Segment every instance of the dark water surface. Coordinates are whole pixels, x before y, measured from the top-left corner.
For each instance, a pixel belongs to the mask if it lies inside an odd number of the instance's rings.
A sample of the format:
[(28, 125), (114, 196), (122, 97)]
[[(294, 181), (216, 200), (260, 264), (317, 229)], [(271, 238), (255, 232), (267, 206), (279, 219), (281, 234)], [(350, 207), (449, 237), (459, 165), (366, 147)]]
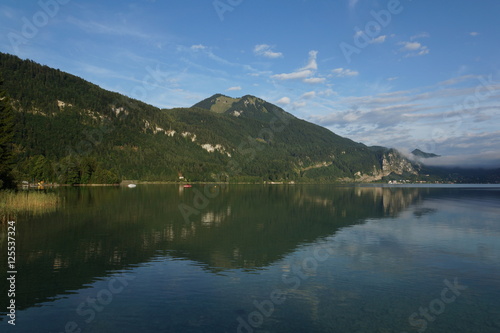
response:
[(63, 199), (58, 211), (36, 216), (18, 216), (16, 223), (17, 276), (16, 285), (16, 327), (7, 324), (6, 226), (2, 225), (0, 240), (1, 332), (326, 332), (500, 332), (500, 187), (489, 186), (449, 187), (341, 187), (323, 185), (269, 186), (233, 185), (222, 188), (197, 185), (186, 189), (173, 185), (140, 185), (135, 188), (63, 188), (55, 190)]

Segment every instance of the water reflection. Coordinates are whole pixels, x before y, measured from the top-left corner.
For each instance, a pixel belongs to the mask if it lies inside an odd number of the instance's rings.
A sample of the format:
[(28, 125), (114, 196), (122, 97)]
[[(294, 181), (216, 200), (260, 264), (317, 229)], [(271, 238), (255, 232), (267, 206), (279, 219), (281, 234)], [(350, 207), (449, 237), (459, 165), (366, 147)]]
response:
[[(397, 231), (391, 224), (379, 224), (375, 221), (385, 218), (416, 216), (422, 221), (431, 214), (438, 214), (440, 210), (439, 200), (448, 196), (450, 190), (442, 189), (310, 186), (229, 186), (220, 188), (220, 194), (209, 199), (206, 205), (186, 221), (178, 208), (180, 204), (194, 206), (196, 194), (205, 190), (202, 185), (181, 189), (176, 186), (163, 186), (151, 185), (134, 188), (64, 188), (59, 191), (65, 206), (54, 213), (19, 220), (20, 231), (17, 240), (18, 267), (22, 267), (23, 274), (19, 274), (17, 284), (23, 293), (18, 296), (17, 303), (21, 309), (69, 294), (117, 271), (138, 266), (160, 256), (196, 262), (208, 272), (219, 273), (230, 270), (252, 271), (266, 269), (303, 247), (336, 236), (336, 251), (354, 258), (352, 266), (370, 263), (374, 269), (384, 267), (392, 271), (404, 271), (410, 258), (419, 259), (418, 255), (408, 252), (404, 242), (414, 242), (440, 234), (423, 228), (411, 228), (403, 222)], [(352, 291), (335, 293), (335, 300), (344, 297), (346, 302), (357, 294)], [(490, 245), (485, 244), (480, 252), (487, 257), (491, 251)], [(2, 241), (0, 251), (5, 254), (7, 244)], [(0, 272), (0, 278), (4, 289), (5, 272)], [(364, 224), (354, 232), (349, 226)], [(491, 192), (489, 196), (498, 199), (498, 192)], [(446, 223), (441, 226), (440, 232), (447, 232)], [(465, 221), (464, 228), (471, 228)]]

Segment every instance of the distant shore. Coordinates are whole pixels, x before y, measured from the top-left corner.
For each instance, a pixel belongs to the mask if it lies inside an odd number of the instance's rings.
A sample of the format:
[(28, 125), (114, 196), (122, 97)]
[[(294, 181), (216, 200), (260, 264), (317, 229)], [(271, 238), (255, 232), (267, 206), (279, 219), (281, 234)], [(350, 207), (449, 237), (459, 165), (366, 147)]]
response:
[(217, 182), (199, 181), (187, 182), (165, 181), (131, 181), (127, 180), (120, 183), (112, 184), (62, 184), (54, 183), (21, 185), (17, 187), (20, 189), (42, 189), (60, 187), (125, 187), (130, 184), (141, 185), (200, 185), (213, 184), (236, 185), (339, 185), (356, 186), (365, 185), (408, 186), (416, 185), (420, 186), (433, 185), (479, 185), (488, 184), (495, 185), (495, 183), (464, 183), (442, 182), (418, 182), (396, 183), (383, 181), (369, 182), (297, 182), (293, 181), (287, 182), (274, 182), (268, 181), (256, 183), (254, 182)]

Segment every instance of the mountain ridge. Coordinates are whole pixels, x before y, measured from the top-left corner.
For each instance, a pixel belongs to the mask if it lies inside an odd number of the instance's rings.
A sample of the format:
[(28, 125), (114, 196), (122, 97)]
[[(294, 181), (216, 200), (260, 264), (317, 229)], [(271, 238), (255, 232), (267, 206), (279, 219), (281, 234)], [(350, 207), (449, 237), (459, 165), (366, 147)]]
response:
[(423, 176), (419, 174), (420, 166), (411, 162), (396, 150), (383, 147), (369, 147), (338, 135), (325, 128), (298, 118), (275, 105), (257, 97), (248, 95), (237, 98), (216, 94), (187, 108), (161, 109), (110, 91), (70, 74), (4, 53), (0, 53), (0, 68), (5, 80), (4, 88), (9, 93), (16, 117), (14, 146), (17, 158), (14, 172), (17, 180), (41, 180), (72, 184), (81, 183), (116, 182), (122, 179), (134, 179), (144, 181), (188, 181), (287, 182), (355, 182), (378, 181), (395, 176), (403, 179), (418, 180)]

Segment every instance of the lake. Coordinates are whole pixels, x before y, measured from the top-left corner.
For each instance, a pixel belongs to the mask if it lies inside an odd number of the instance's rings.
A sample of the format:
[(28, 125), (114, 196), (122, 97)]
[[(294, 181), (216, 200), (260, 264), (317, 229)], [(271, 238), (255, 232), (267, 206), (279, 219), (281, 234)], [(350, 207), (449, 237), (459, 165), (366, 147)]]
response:
[(16, 326), (9, 325), (7, 315), (6, 225), (2, 225), (0, 238), (2, 302), (0, 332), (355, 332), (500, 332), (500, 186), (371, 186), (357, 187), (325, 185), (193, 185), (192, 189), (173, 185), (139, 185), (135, 188), (109, 187), (62, 188), (52, 190), (62, 196), (61, 205), (55, 211), (16, 218)]

